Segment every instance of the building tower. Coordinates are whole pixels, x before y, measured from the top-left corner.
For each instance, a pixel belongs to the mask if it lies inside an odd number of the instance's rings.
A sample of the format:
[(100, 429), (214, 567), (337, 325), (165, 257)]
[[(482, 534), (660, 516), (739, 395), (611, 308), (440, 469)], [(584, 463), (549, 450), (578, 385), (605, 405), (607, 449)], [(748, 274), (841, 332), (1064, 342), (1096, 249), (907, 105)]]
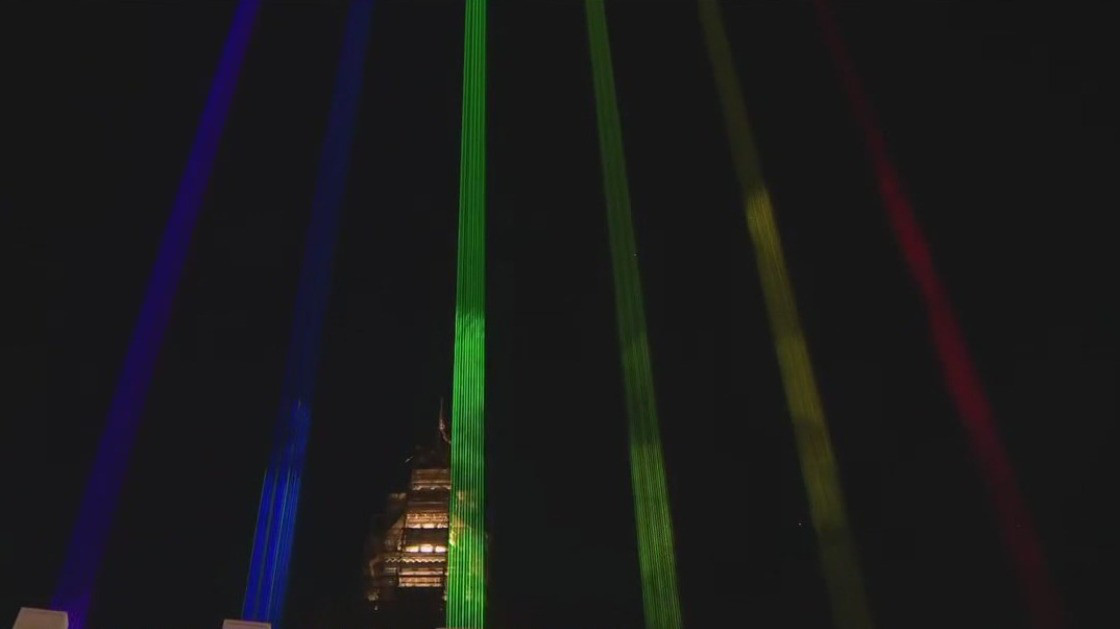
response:
[(410, 480), (406, 491), (389, 494), (384, 513), (380, 516), (367, 545), (365, 566), (366, 598), (372, 608), (375, 629), (434, 629), (444, 624), (448, 564), (447, 557), (451, 479), (450, 470), (450, 434), (441, 404), (438, 433), (430, 446), (419, 449), (409, 460), (411, 467)]

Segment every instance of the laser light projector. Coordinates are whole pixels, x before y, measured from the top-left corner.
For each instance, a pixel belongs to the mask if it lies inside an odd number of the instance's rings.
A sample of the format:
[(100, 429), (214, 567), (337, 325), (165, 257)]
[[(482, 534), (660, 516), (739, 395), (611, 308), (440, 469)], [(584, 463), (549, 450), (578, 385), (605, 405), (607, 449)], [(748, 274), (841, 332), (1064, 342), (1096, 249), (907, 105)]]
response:
[(21, 608), (16, 618), (13, 629), (68, 629), (68, 616), (66, 612), (31, 608), (30, 608)]

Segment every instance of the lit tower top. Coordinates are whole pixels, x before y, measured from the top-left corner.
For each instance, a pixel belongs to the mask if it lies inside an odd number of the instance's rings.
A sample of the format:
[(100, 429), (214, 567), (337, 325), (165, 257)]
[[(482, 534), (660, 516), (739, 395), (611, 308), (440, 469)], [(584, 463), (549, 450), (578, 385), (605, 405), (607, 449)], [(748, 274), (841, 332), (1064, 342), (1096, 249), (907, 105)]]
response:
[(411, 466), (410, 479), (406, 491), (389, 494), (385, 510), (380, 517), (367, 547), (365, 570), (367, 579), (366, 598), (372, 604), (379, 625), (404, 628), (441, 626), (445, 608), (448, 565), (447, 560), (451, 482), (449, 427), (441, 405), (437, 433), (431, 445), (419, 448), (408, 460)]

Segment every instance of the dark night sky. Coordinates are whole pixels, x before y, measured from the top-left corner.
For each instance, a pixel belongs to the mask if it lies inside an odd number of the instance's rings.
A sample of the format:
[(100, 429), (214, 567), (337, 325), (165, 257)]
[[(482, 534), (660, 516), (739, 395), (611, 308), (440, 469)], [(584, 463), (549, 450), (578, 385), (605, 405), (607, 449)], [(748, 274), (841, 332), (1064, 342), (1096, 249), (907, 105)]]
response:
[[(839, 18), (948, 285), (1076, 627), (1104, 627), (1117, 523), (1104, 452), (1117, 438), (1116, 252), (1112, 246), (1118, 106), (1106, 3), (860, 0), (840, 3)], [(0, 118), (0, 249), (5, 257), (4, 400), (0, 429), (0, 627), (22, 606), (47, 604), (158, 242), (231, 15), (232, 1), (22, 3), (0, 10), (5, 115)], [(582, 1), (492, 0), (489, 27), (488, 441), (491, 607), (495, 629), (638, 628), (641, 612), (608, 247)], [(727, 22), (824, 399), (875, 612), (881, 627), (1023, 627), (1025, 621), (975, 467), (937, 369), (921, 304), (888, 229), (862, 145), (806, 0), (724, 2)], [(155, 379), (100, 585), (93, 621), (96, 629), (209, 628), (239, 610), (260, 486), (277, 410), (299, 264), (346, 6), (344, 1), (266, 2), (246, 64)], [(719, 108), (693, 2), (607, 0), (655, 373), (671, 485), (686, 622), (697, 629), (740, 618), (752, 626), (828, 627), (828, 610), (787, 414)], [(358, 594), (362, 545), (372, 516), (400, 481), (411, 446), (432, 434), (437, 404), (450, 390), (463, 16), (460, 1), (378, 1), (323, 346), (289, 607), (291, 628), (327, 626)]]

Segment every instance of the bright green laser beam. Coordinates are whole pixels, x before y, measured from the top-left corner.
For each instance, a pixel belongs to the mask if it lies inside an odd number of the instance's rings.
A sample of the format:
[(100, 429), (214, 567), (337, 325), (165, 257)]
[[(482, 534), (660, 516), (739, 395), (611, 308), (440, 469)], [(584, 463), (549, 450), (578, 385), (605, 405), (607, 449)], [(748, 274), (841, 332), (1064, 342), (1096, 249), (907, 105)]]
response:
[(485, 448), (485, 163), (486, 83), (486, 0), (467, 0), (465, 12), (458, 251), (452, 410), (452, 449), (451, 466), (452, 484), (446, 626), (457, 629), (480, 629), (484, 628), (485, 598), (484, 464)]
[(719, 4), (716, 0), (699, 0), (700, 17), (723, 109), (735, 167), (742, 189), (749, 234), (752, 240), (799, 454), (800, 461), (836, 626), (841, 629), (868, 629), (873, 626), (853, 540), (850, 530), (827, 423), (813, 373), (805, 336), (802, 330), (767, 187), (765, 183), (742, 92), (735, 70)]
[(604, 5), (602, 0), (585, 0), (604, 184), (615, 288), (616, 309), (629, 427), (631, 473), (634, 497), (645, 622), (649, 629), (680, 629), (682, 622), (677, 584), (673, 535), (665, 468), (660, 438), (639, 271), (637, 262), (624, 153)]

